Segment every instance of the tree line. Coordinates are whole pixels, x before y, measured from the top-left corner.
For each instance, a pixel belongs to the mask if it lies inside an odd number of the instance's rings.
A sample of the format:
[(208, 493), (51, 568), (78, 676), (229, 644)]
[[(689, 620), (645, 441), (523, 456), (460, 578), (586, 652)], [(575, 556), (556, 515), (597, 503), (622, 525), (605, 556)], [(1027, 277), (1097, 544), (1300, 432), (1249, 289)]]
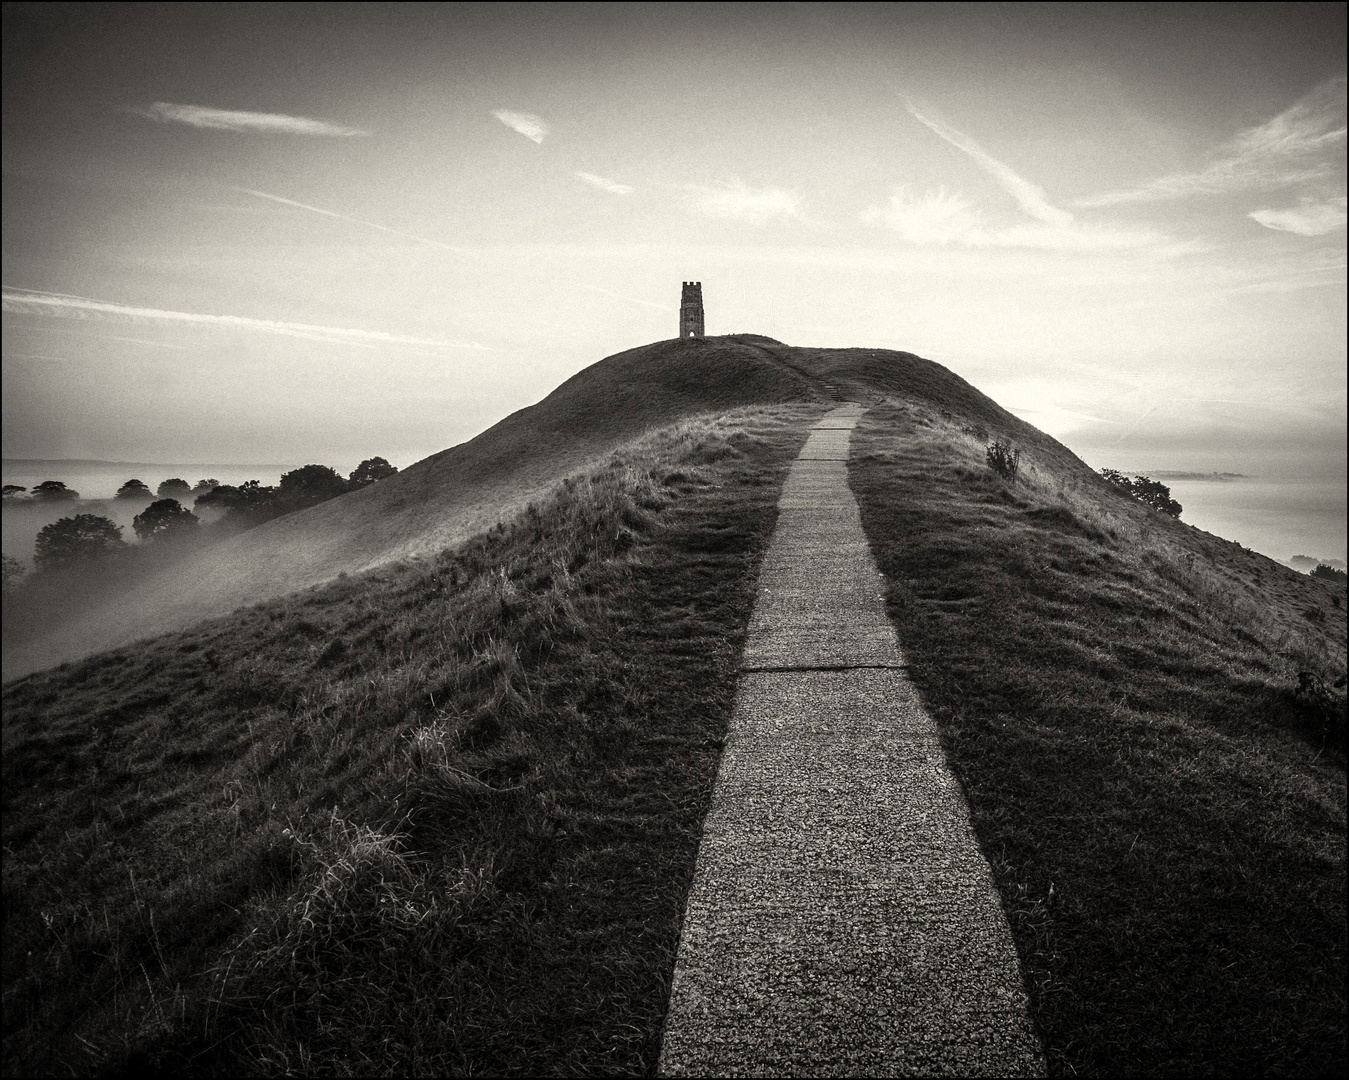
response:
[[(194, 487), (178, 477), (163, 481), (154, 493), (140, 479), (130, 479), (119, 488), (114, 499), (128, 501), (149, 501), (144, 510), (133, 518), (133, 530), (141, 543), (161, 545), (178, 542), (197, 534), (202, 522), (197, 511), (212, 511), (218, 528), (226, 532), (239, 531), (362, 488), (396, 474), (398, 469), (381, 456), (364, 460), (346, 479), (328, 465), (310, 464), (283, 474), (278, 484), (271, 487), (253, 479), (237, 486), (202, 478)], [(36, 538), (34, 564), (38, 571), (56, 570), (118, 554), (127, 549), (122, 526), (105, 516), (84, 513), (58, 519), (41, 529)], [(76, 502), (81, 496), (59, 481), (44, 481), (28, 493), (24, 486), (4, 485), (5, 502)], [(16, 559), (4, 558), (4, 579), (7, 590), (24, 571)], [(195, 495), (190, 511), (180, 500)]]

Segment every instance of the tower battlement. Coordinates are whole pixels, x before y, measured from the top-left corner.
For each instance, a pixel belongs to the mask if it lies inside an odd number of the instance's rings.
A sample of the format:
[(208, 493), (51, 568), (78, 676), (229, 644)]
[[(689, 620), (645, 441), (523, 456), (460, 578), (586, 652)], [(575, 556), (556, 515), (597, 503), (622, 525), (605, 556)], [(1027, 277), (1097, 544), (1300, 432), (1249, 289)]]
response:
[(681, 298), (679, 338), (704, 337), (704, 317), (701, 282), (687, 282), (682, 282), (682, 294)]

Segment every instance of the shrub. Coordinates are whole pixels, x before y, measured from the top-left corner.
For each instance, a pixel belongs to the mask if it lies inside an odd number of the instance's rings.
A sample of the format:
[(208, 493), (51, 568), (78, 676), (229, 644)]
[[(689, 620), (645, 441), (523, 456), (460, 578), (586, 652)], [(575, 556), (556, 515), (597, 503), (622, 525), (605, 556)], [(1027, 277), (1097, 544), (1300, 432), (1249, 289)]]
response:
[(283, 474), (280, 479), (279, 494), (287, 502), (293, 504), (292, 509), (315, 504), (345, 493), (348, 489), (347, 483), (332, 467), (316, 464), (310, 464)]
[(349, 475), (348, 484), (354, 490), (396, 474), (399, 470), (382, 457), (375, 457), (364, 461)]
[(1015, 448), (999, 439), (995, 439), (987, 448), (986, 453), (987, 462), (992, 469), (1010, 482), (1015, 483), (1021, 454), (1020, 449)]
[(1317, 565), (1310, 576), (1343, 586), (1349, 583), (1349, 574), (1323, 563)]
[(123, 548), (122, 528), (108, 518), (90, 514), (80, 514), (72, 517), (62, 518), (46, 526), (38, 533), (35, 544), (35, 563), (39, 569), (53, 569), (90, 559), (105, 557)]
[(1099, 473), (1113, 485), (1132, 497), (1156, 510), (1178, 519), (1184, 508), (1179, 502), (1172, 498), (1169, 487), (1142, 474), (1131, 477), (1114, 469), (1102, 468)]

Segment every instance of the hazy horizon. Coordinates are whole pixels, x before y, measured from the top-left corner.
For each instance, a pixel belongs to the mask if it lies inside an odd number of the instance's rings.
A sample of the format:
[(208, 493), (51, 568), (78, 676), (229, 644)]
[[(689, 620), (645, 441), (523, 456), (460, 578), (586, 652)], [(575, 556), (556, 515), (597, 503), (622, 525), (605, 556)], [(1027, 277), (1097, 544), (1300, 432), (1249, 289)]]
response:
[(142, 462), (418, 460), (469, 438), (606, 355), (676, 334), (679, 282), (702, 280), (709, 334), (756, 331), (795, 345), (897, 348), (938, 361), (1093, 464), (1132, 470), (1226, 471), (1331, 485), (1345, 480), (1345, 15), (1342, 5), (463, 5), (440, 6), (124, 5), (76, 10), (6, 7), (3, 449), (6, 458), (99, 458)]

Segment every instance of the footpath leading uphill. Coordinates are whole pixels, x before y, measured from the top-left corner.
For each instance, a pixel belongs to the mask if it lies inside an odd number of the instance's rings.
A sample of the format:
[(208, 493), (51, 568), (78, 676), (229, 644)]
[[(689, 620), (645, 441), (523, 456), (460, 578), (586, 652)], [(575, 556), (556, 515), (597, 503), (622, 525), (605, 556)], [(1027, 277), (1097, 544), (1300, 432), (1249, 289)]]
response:
[(690, 892), (673, 981), (660, 1065), (662, 1075), (1042, 1075), (1043, 1057), (1027, 1016), (1026, 997), (1012, 938), (959, 788), (946, 765), (936, 728), (905, 674), (903, 659), (882, 602), (883, 587), (845, 474), (851, 431), (864, 406), (848, 403), (820, 420), (791, 470), (780, 499), (779, 522), (762, 566), (735, 709)]

